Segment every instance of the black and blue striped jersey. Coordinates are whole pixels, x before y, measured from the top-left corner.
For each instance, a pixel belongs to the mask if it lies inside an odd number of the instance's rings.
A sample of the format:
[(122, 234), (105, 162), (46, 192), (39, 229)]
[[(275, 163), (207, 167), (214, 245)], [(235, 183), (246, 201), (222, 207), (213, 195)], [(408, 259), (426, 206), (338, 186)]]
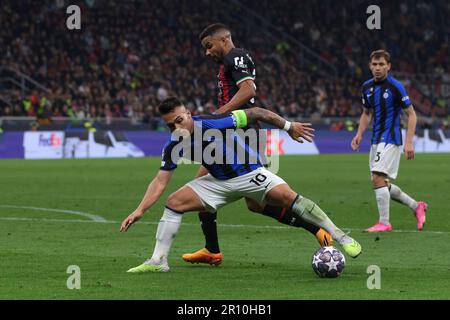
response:
[(389, 144), (402, 145), (402, 137), (400, 119), (402, 110), (407, 108), (412, 104), (403, 84), (390, 75), (389, 75), (383, 81), (375, 82), (373, 78), (365, 82), (362, 87), (362, 102), (364, 107), (373, 111), (373, 132), (371, 142), (373, 144), (384, 143)]
[[(226, 180), (246, 174), (262, 166), (261, 158), (257, 150), (249, 145), (248, 141), (237, 134), (235, 130), (226, 130), (246, 127), (246, 117), (244, 111), (241, 110), (230, 113), (208, 115), (204, 116), (193, 116), (194, 124), (194, 132), (188, 137), (183, 139), (175, 136), (172, 134), (170, 139), (166, 144), (163, 150), (160, 170), (165, 170), (170, 171), (176, 169), (181, 158), (200, 163), (207, 168), (210, 174), (214, 177), (220, 180)], [(237, 116), (243, 113), (245, 118), (245, 122), (243, 126)], [(217, 155), (216, 151), (222, 153)]]

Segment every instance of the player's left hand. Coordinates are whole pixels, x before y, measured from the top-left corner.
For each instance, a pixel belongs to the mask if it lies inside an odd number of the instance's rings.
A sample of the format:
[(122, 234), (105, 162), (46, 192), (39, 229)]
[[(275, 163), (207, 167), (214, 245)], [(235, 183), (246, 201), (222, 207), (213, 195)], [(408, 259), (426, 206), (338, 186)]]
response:
[(414, 157), (414, 148), (412, 143), (407, 143), (409, 142), (405, 143), (404, 151), (406, 159), (408, 160), (412, 160)]
[(303, 143), (303, 139), (311, 143), (314, 137), (314, 136), (313, 132), (316, 130), (311, 127), (311, 123), (292, 122), (291, 128), (289, 129), (288, 133), (291, 137), (292, 139), (301, 143)]

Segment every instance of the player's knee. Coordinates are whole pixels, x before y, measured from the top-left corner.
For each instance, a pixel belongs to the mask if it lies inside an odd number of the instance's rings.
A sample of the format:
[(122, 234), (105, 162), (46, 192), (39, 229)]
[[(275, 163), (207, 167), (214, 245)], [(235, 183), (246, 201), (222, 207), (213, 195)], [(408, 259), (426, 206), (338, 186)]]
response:
[(280, 185), (270, 190), (266, 197), (267, 201), (274, 205), (286, 208), (290, 208), (295, 200), (297, 196), (297, 193), (292, 190), (288, 185)]
[(385, 174), (376, 172), (372, 172), (372, 182), (374, 187), (378, 187), (387, 185), (386, 179), (387, 181), (387, 177)]
[(298, 194), (292, 193), (283, 193), (280, 198), (281, 201), (280, 206), (286, 208), (290, 208), (293, 204), (296, 199), (297, 195)]
[(183, 204), (180, 198), (177, 194), (177, 192), (173, 193), (168, 197), (166, 202), (166, 206), (174, 210), (176, 210), (182, 212), (183, 210), (182, 206)]

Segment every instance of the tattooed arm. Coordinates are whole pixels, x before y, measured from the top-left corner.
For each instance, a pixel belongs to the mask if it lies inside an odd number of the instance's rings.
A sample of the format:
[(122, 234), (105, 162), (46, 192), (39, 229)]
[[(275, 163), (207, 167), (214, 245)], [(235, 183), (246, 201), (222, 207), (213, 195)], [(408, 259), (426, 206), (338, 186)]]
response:
[(247, 118), (247, 123), (253, 123), (259, 121), (272, 125), (280, 129), (287, 131), (290, 136), (295, 140), (299, 142), (303, 143), (303, 139), (312, 142), (314, 129), (312, 128), (310, 123), (290, 122), (275, 113), (263, 108), (256, 107), (247, 109), (244, 110)]

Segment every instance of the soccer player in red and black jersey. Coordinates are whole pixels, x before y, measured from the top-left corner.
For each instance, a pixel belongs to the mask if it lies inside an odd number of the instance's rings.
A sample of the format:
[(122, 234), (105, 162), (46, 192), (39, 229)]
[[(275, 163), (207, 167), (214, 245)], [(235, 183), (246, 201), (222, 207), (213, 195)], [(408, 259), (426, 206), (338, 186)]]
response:
[[(247, 109), (254, 105), (256, 94), (255, 78), (256, 74), (255, 65), (247, 50), (234, 47), (229, 28), (222, 24), (217, 23), (204, 28), (199, 37), (207, 56), (219, 64), (218, 85), (219, 90), (218, 99), (219, 109), (214, 113), (224, 113), (239, 109)], [(197, 263), (206, 263), (218, 265), (222, 262), (223, 256), (219, 247), (216, 221), (218, 213), (200, 212), (199, 216), (206, 243), (204, 248), (192, 253), (183, 254), (183, 259), (188, 262)], [(333, 245), (331, 235), (324, 230), (303, 220), (300, 216), (288, 209), (269, 205), (263, 207), (251, 199), (246, 199), (247, 205), (250, 210), (273, 218), (285, 224), (304, 228), (315, 235), (321, 246)], [(207, 175), (208, 171), (202, 165), (197, 176)]]

